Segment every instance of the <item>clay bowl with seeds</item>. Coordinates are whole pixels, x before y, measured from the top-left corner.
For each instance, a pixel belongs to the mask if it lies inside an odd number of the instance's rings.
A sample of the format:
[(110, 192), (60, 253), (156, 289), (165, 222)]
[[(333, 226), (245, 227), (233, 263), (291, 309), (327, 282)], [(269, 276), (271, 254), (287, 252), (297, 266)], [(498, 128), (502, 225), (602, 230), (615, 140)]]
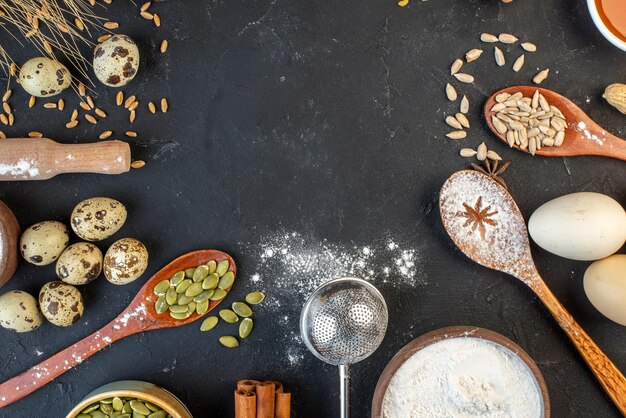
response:
[[(180, 326), (188, 324), (199, 319), (214, 309), (225, 297), (220, 300), (210, 302), (208, 310), (202, 315), (195, 313), (185, 319), (175, 319), (168, 315), (158, 314), (155, 309), (155, 303), (158, 297), (154, 293), (154, 288), (156, 284), (173, 276), (176, 272), (201, 265), (213, 260), (217, 262), (228, 260), (228, 270), (236, 276), (236, 265), (231, 256), (223, 252), (215, 250), (200, 250), (185, 254), (175, 259), (152, 276), (144, 285), (126, 309), (116, 318), (104, 327), (46, 360), (0, 385), (0, 409), (22, 398), (40, 388), (68, 370), (76, 366), (91, 356), (114, 342), (127, 336), (141, 332)], [(225, 289), (226, 295), (231, 291), (232, 285)]]
[[(501, 133), (494, 124), (493, 118), (499, 113), (492, 110), (497, 103), (496, 97), (504, 93), (512, 95), (518, 92), (522, 94), (524, 98), (532, 98), (537, 90), (543, 96), (550, 106), (558, 108), (565, 120), (564, 129), (564, 136), (560, 145), (556, 146), (542, 146), (536, 149), (535, 153), (542, 156), (554, 157), (575, 156), (602, 156), (614, 158), (626, 161), (626, 141), (608, 132), (596, 123), (575, 104), (567, 98), (553, 91), (533, 86), (515, 86), (500, 90), (492, 94), (487, 100), (484, 107), (484, 116), (489, 127), (504, 143), (509, 143), (505, 132)], [(512, 147), (522, 151), (530, 152), (516, 143)]]

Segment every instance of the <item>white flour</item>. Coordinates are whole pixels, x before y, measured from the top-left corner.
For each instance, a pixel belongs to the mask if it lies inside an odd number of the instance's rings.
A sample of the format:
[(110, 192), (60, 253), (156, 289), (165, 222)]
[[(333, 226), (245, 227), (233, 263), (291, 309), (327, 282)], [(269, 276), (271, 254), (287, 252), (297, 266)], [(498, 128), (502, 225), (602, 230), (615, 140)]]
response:
[(417, 352), (402, 365), (391, 380), (386, 392), (383, 404), (383, 418), (469, 418), (473, 417), (494, 418), (538, 418), (543, 416), (543, 403), (538, 385), (528, 367), (508, 349), (492, 342), (475, 337), (461, 337), (444, 340), (430, 345)]
[(295, 232), (282, 232), (263, 237), (258, 243), (240, 244), (247, 259), (252, 260), (254, 270), (250, 272), (249, 290), (263, 290), (268, 296), (262, 307), (276, 312), (280, 311), (277, 324), (283, 334), (284, 348), (284, 355), (290, 367), (296, 367), (309, 353), (301, 339), (299, 329), (299, 318), (300, 310), (309, 295), (322, 283), (337, 277), (354, 276), (370, 281), (377, 286), (381, 284), (414, 287), (425, 283), (420, 257), (415, 242), (404, 246), (401, 239), (389, 237), (364, 244), (337, 244)]
[(34, 160), (30, 160), (23, 158), (14, 164), (0, 164), (0, 175), (4, 175), (9, 174), (17, 178), (27, 179), (39, 175), (39, 171)]

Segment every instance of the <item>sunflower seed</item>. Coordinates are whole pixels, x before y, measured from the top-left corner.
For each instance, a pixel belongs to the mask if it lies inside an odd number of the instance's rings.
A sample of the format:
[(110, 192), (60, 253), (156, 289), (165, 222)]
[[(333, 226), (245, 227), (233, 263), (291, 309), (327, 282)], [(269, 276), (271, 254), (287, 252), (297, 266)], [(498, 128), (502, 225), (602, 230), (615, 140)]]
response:
[(506, 107), (507, 106), (503, 103), (497, 103), (489, 110), (492, 112), (499, 112), (505, 109)]
[(525, 51), (532, 52), (536, 52), (537, 48), (535, 44), (528, 42), (524, 42), (526, 43), (522, 43), (521, 46)]
[(515, 131), (507, 131), (506, 134), (506, 139), (509, 146), (512, 147), (515, 145)]
[(463, 65), (463, 60), (459, 59), (456, 59), (453, 63), (450, 70), (450, 74), (453, 75), (459, 72), (461, 68)]
[(460, 150), (460, 155), (467, 158), (475, 156), (477, 153), (478, 152), (470, 148), (464, 148)]
[(524, 64), (525, 58), (524, 54), (522, 54), (516, 59), (513, 65), (513, 71), (517, 72), (521, 69)]
[(470, 124), (469, 121), (466, 116), (462, 113), (457, 113), (456, 112), (455, 117), (460, 124), (464, 127), (466, 128), (470, 128)]
[(446, 134), (446, 137), (457, 140), (458, 139), (462, 139), (466, 137), (467, 135), (467, 133), (465, 131), (461, 130), (456, 130), (458, 131), (453, 131)]
[(492, 123), (496, 129), (498, 133), (503, 134), (506, 132), (508, 128), (507, 127), (500, 119), (494, 116), (492, 116)]
[(467, 114), (469, 110), (469, 102), (468, 98), (464, 95), (460, 103), (460, 112), (464, 114)]
[(452, 116), (447, 116), (445, 120), (448, 125), (458, 130), (461, 130), (462, 128), (461, 124), (457, 121), (457, 119)]
[(477, 154), (476, 156), (479, 161), (483, 161), (486, 159), (487, 155), (487, 148), (484, 142), (480, 144), (477, 149)]
[(497, 103), (502, 103), (510, 99), (511, 95), (508, 93), (500, 93), (495, 96), (495, 99)]
[(481, 42), (492, 43), (498, 42), (498, 37), (492, 34), (486, 33), (482, 33), (480, 37)]
[(488, 150), (486, 155), (486, 159), (487, 158), (493, 161), (501, 161), (502, 159), (495, 151), (489, 150)]
[(555, 135), (555, 139), (554, 146), (561, 146), (563, 142), (565, 136), (565, 132), (564, 131), (560, 131)]
[(447, 83), (446, 85), (445, 92), (446, 90), (446, 95), (449, 101), (456, 101), (458, 97), (456, 90), (450, 83)]
[(472, 83), (474, 82), (474, 78), (472, 75), (465, 73), (458, 73), (454, 74), (454, 76), (456, 79), (464, 83)]
[(483, 50), (481, 49), (473, 49), (469, 51), (465, 54), (466, 61), (468, 62), (468, 63), (476, 60), (480, 57), (483, 52)]
[(501, 49), (496, 46), (494, 49), (494, 54), (495, 60), (498, 66), (504, 66), (506, 61), (504, 55)]
[(518, 38), (511, 34), (505, 33), (503, 33), (498, 36), (498, 40), (501, 42), (505, 44), (512, 44), (518, 41)]
[(539, 72), (533, 77), (533, 81), (535, 84), (539, 84), (544, 81), (548, 77), (549, 73), (549, 69), (544, 69)]

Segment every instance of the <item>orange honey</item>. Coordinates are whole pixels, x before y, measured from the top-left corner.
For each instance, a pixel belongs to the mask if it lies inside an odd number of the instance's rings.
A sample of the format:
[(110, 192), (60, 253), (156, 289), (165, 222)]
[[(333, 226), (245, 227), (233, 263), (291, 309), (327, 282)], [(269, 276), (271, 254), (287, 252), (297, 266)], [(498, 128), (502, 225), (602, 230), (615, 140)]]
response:
[(595, 0), (596, 7), (602, 20), (608, 29), (617, 37), (626, 43), (626, 0)]

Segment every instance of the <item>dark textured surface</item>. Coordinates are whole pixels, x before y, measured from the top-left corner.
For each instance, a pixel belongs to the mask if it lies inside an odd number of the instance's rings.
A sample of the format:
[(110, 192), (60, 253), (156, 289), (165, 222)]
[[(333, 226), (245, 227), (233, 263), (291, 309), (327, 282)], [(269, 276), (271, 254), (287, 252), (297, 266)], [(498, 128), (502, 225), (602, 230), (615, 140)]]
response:
[[(543, 85), (568, 96), (611, 132), (625, 138), (624, 118), (599, 97), (607, 83), (626, 82), (626, 55), (606, 42), (592, 24), (583, 1), (518, 0), (507, 6), (495, 0), (415, 1), (402, 10), (394, 2), (216, 1), (187, 0), (162, 2), (153, 8), (164, 18), (159, 31), (138, 16), (131, 4), (119, 0), (109, 12), (140, 45), (143, 61), (139, 76), (124, 90), (138, 94), (143, 108), (134, 127), (141, 135), (131, 142), (135, 157), (147, 160), (147, 167), (121, 176), (66, 175), (44, 182), (0, 184), (0, 196), (16, 213), (22, 227), (47, 219), (67, 220), (75, 203), (97, 195), (117, 198), (129, 207), (129, 220), (115, 237), (132, 236), (145, 241), (152, 258), (145, 277), (127, 286), (115, 287), (102, 278), (82, 289), (87, 309), (81, 322), (67, 330), (46, 324), (33, 333), (18, 335), (0, 330), (0, 377), (7, 379), (106, 324), (128, 304), (145, 279), (177, 255), (199, 248), (218, 248), (234, 255), (240, 271), (233, 295), (240, 298), (255, 287), (249, 277), (259, 269), (256, 244), (275, 231), (297, 231), (308, 239), (358, 246), (374, 244), (392, 236), (419, 253), (417, 286), (375, 280), (390, 305), (390, 327), (382, 346), (371, 358), (353, 368), (353, 417), (367, 417), (377, 377), (393, 354), (414, 337), (442, 326), (472, 324), (502, 333), (521, 345), (538, 362), (550, 390), (553, 417), (615, 417), (620, 416), (541, 303), (516, 280), (473, 264), (456, 250), (442, 228), (436, 204), (438, 189), (448, 175), (469, 163), (457, 155), (461, 146), (475, 146), (482, 140), (513, 163), (505, 178), (526, 217), (542, 203), (561, 194), (583, 190), (606, 193), (626, 204), (625, 163), (601, 158), (537, 159), (509, 150), (486, 132), (478, 106), (491, 91), (513, 84), (528, 83), (538, 68), (551, 67), (551, 76)], [(294, 392), (294, 418), (338, 416), (337, 371), (307, 354), (295, 365), (287, 360), (285, 335), (296, 332), (302, 296), (294, 290), (292, 303), (277, 310), (258, 308), (256, 331), (238, 350), (220, 348), (216, 334), (201, 334), (195, 325), (130, 337), (111, 346), (32, 395), (0, 411), (2, 417), (61, 417), (88, 392), (103, 384), (119, 379), (139, 379), (161, 384), (179, 396), (197, 417), (232, 417), (232, 390), (238, 378), (278, 379)], [(477, 37), (482, 32), (511, 32), (538, 44), (539, 52), (526, 55), (526, 67), (517, 75), (508, 68), (521, 49), (512, 46), (507, 68), (496, 69), (490, 45), (480, 60), (465, 67), (477, 77), (476, 86), (463, 88), (472, 101), (470, 137), (462, 142), (444, 140), (444, 115), (454, 110), (442, 93), (453, 59), (480, 45)], [(584, 295), (581, 278), (588, 264), (555, 257), (534, 246), (534, 256), (542, 274), (562, 302), (621, 369), (626, 370), (625, 330), (596, 312)], [(73, 132), (62, 128), (69, 116), (40, 108), (28, 111), (24, 92), (13, 95), (19, 128), (4, 131), (14, 136), (36, 129), (63, 142), (94, 140), (103, 129), (128, 130), (126, 113), (112, 105), (116, 91), (99, 87), (99, 102), (111, 115), (96, 128), (84, 122)], [(53, 267), (37, 268), (22, 263), (12, 281), (1, 290), (23, 289), (35, 293), (54, 276)], [(170, 98), (171, 110), (166, 116), (149, 116), (144, 104), (164, 96)], [(155, 51), (162, 38), (170, 39), (170, 51), (163, 57)], [(263, 289), (270, 295), (290, 290), (273, 288), (268, 280)], [(104, 252), (113, 239), (99, 245)], [(29, 59), (24, 49), (17, 59)], [(290, 320), (278, 325), (283, 314)]]

